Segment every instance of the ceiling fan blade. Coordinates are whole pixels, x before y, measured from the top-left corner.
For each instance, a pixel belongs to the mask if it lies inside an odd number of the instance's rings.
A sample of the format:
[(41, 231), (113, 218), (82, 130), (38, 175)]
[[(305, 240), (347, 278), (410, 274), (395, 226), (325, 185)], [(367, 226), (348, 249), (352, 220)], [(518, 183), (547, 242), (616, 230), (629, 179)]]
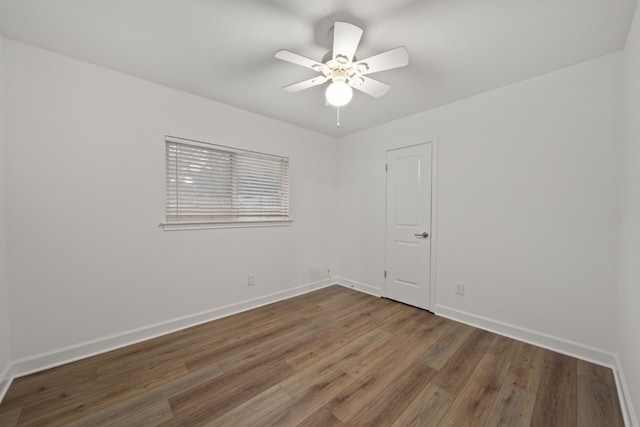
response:
[(362, 75), (378, 72), (401, 67), (408, 65), (409, 59), (407, 50), (403, 45), (385, 52), (361, 60), (355, 63), (356, 66)]
[(387, 93), (391, 86), (385, 83), (370, 78), (362, 75), (362, 83), (357, 86), (353, 86), (354, 88), (363, 92), (373, 97), (377, 98), (382, 96)]
[(286, 50), (279, 50), (275, 55), (276, 58), (285, 61), (292, 63), (321, 72), (325, 66), (325, 65), (316, 61), (293, 52)]
[(296, 92), (316, 86), (324, 83), (330, 78), (323, 76), (318, 76), (311, 79), (289, 85), (283, 87), (283, 90), (287, 92)]
[(338, 21), (334, 23), (333, 59), (336, 60), (338, 55), (344, 56), (348, 62), (352, 61), (363, 33), (362, 29), (352, 24), (344, 22)]

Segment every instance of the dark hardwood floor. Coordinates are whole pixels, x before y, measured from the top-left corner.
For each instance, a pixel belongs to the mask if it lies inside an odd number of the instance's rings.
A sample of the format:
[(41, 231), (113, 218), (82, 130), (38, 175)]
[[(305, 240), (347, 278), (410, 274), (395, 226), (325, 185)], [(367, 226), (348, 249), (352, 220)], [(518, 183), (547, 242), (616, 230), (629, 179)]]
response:
[(0, 406), (0, 426), (104, 426), (108, 425), (129, 426), (396, 426), (623, 426), (612, 370), (449, 320), (419, 309), (334, 286), (77, 362), (15, 380)]

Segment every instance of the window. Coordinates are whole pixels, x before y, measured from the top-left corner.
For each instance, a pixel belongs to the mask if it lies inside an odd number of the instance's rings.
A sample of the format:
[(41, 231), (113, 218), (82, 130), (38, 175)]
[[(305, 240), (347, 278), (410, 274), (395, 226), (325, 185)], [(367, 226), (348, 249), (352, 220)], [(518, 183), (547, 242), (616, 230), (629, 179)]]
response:
[(238, 223), (289, 221), (289, 159), (282, 157), (171, 137), (166, 137), (166, 184), (167, 188), (166, 211), (166, 225), (178, 224)]

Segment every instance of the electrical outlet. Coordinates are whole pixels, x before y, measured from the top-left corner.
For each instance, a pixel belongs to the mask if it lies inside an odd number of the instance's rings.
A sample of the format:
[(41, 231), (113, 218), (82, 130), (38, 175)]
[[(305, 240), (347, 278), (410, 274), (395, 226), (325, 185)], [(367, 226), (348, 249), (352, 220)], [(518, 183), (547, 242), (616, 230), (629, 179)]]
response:
[(255, 275), (253, 274), (249, 274), (248, 279), (248, 286), (252, 286), (255, 285)]
[(460, 282), (456, 282), (455, 286), (455, 290), (456, 294), (460, 295), (464, 295), (464, 284)]

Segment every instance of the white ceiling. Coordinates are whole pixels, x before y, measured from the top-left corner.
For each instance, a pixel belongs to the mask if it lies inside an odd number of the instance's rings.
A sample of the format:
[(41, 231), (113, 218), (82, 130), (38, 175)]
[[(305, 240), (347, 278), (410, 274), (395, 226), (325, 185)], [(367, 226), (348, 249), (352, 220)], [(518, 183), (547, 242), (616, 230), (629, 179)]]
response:
[[(332, 136), (341, 136), (612, 52), (623, 49), (637, 0), (226, 0), (0, 0), (0, 32), (3, 36), (218, 101)], [(275, 59), (273, 55), (278, 49), (288, 49), (319, 61), (331, 46), (329, 31), (335, 20), (344, 20), (363, 27), (364, 34), (356, 55), (361, 59), (400, 45), (406, 46), (410, 56), (409, 66), (371, 75), (376, 79), (392, 84), (392, 88), (384, 97), (375, 99), (356, 91), (353, 102), (341, 109), (341, 127), (336, 128), (336, 108), (325, 106), (323, 86), (292, 94), (281, 91), (282, 86), (314, 77), (313, 71)]]

